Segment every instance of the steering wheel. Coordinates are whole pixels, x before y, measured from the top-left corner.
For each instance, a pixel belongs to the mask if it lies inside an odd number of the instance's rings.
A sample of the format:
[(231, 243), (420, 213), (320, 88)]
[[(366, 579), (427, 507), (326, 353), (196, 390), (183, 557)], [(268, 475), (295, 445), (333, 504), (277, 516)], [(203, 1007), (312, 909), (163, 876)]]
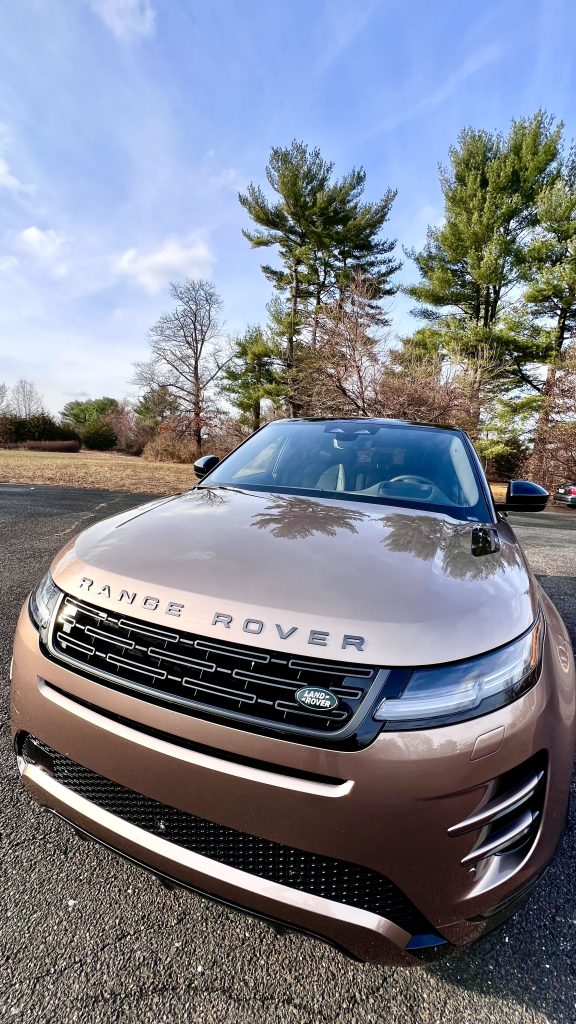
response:
[(408, 474), (406, 475), (400, 475), (386, 482), (390, 484), (403, 482), (419, 484), (432, 487), (436, 487), (435, 483), (429, 479), (422, 476)]

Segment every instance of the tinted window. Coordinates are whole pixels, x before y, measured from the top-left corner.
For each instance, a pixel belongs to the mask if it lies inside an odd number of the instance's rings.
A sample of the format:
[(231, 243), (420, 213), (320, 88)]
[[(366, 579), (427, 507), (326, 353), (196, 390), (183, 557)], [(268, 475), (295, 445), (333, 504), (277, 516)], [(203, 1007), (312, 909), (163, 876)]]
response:
[(480, 489), (477, 473), (461, 436), (457, 431), (366, 421), (281, 422), (270, 425), (252, 437), (209, 475), (202, 486), (225, 485), (261, 490), (338, 497), (354, 500), (444, 510), (459, 518), (486, 520), (490, 517)]

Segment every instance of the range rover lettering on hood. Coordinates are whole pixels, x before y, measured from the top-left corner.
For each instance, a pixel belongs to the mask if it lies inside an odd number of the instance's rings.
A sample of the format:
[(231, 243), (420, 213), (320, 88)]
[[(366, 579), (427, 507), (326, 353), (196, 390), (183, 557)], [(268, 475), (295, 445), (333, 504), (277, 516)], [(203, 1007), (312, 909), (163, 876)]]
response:
[[(179, 602), (168, 601), (162, 607), (160, 598), (147, 594), (142, 597), (137, 592), (124, 589), (114, 589), (108, 584), (97, 585), (93, 579), (83, 575), (77, 588), (91, 592), (91, 597), (127, 603), (135, 608), (140, 607), (149, 611), (160, 611), (169, 616), (180, 617), (185, 605)], [(267, 624), (261, 619), (247, 617), (242, 623), (241, 628), (243, 632), (253, 635), (260, 635), (265, 629)], [(324, 647), (328, 645), (331, 634), (326, 630), (310, 629), (308, 633), (307, 644)], [(359, 635), (343, 634), (341, 642), (341, 650), (352, 648), (360, 652), (364, 651), (365, 638)], [(278, 623), (273, 623), (278, 639), (285, 641), (300, 631), (298, 626), (283, 626)], [(227, 629), (231, 627), (234, 617), (224, 612), (215, 612), (211, 622), (211, 626), (221, 626)]]

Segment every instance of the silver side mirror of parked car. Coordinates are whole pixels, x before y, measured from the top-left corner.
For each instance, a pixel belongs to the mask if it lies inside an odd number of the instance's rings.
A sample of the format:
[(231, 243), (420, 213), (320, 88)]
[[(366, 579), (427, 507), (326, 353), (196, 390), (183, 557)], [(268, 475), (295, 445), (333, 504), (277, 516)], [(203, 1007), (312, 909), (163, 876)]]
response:
[(220, 460), (216, 455), (207, 455), (197, 459), (194, 463), (194, 471), (197, 478), (201, 479), (207, 475), (210, 472), (219, 464)]
[(533, 512), (544, 511), (549, 498), (549, 492), (539, 485), (533, 482), (525, 480), (510, 480), (507, 486), (506, 498), (504, 502), (495, 502), (495, 506), (498, 511)]

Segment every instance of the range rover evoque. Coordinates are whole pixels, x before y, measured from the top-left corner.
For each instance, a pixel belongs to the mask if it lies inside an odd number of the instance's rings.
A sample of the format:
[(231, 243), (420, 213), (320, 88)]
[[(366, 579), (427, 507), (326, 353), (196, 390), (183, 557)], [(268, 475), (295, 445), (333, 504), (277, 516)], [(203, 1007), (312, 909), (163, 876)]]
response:
[(575, 741), (575, 670), (570, 640), (560, 616), (529, 570), (504, 509), (542, 511), (548, 494), (527, 481), (511, 481), (505, 503), (495, 505), (471, 441), (457, 429), (378, 419), (304, 419), (269, 423), (220, 462), (210, 455), (195, 463), (199, 484), (187, 493), (149, 504), (91, 526), (60, 552), (22, 610), (15, 640), (12, 674), (12, 722), (19, 770), (32, 795), (79, 831), (161, 877), (280, 924), (321, 936), (362, 961), (403, 964), (444, 954), (479, 937), (520, 907), (554, 855), (565, 821)]

